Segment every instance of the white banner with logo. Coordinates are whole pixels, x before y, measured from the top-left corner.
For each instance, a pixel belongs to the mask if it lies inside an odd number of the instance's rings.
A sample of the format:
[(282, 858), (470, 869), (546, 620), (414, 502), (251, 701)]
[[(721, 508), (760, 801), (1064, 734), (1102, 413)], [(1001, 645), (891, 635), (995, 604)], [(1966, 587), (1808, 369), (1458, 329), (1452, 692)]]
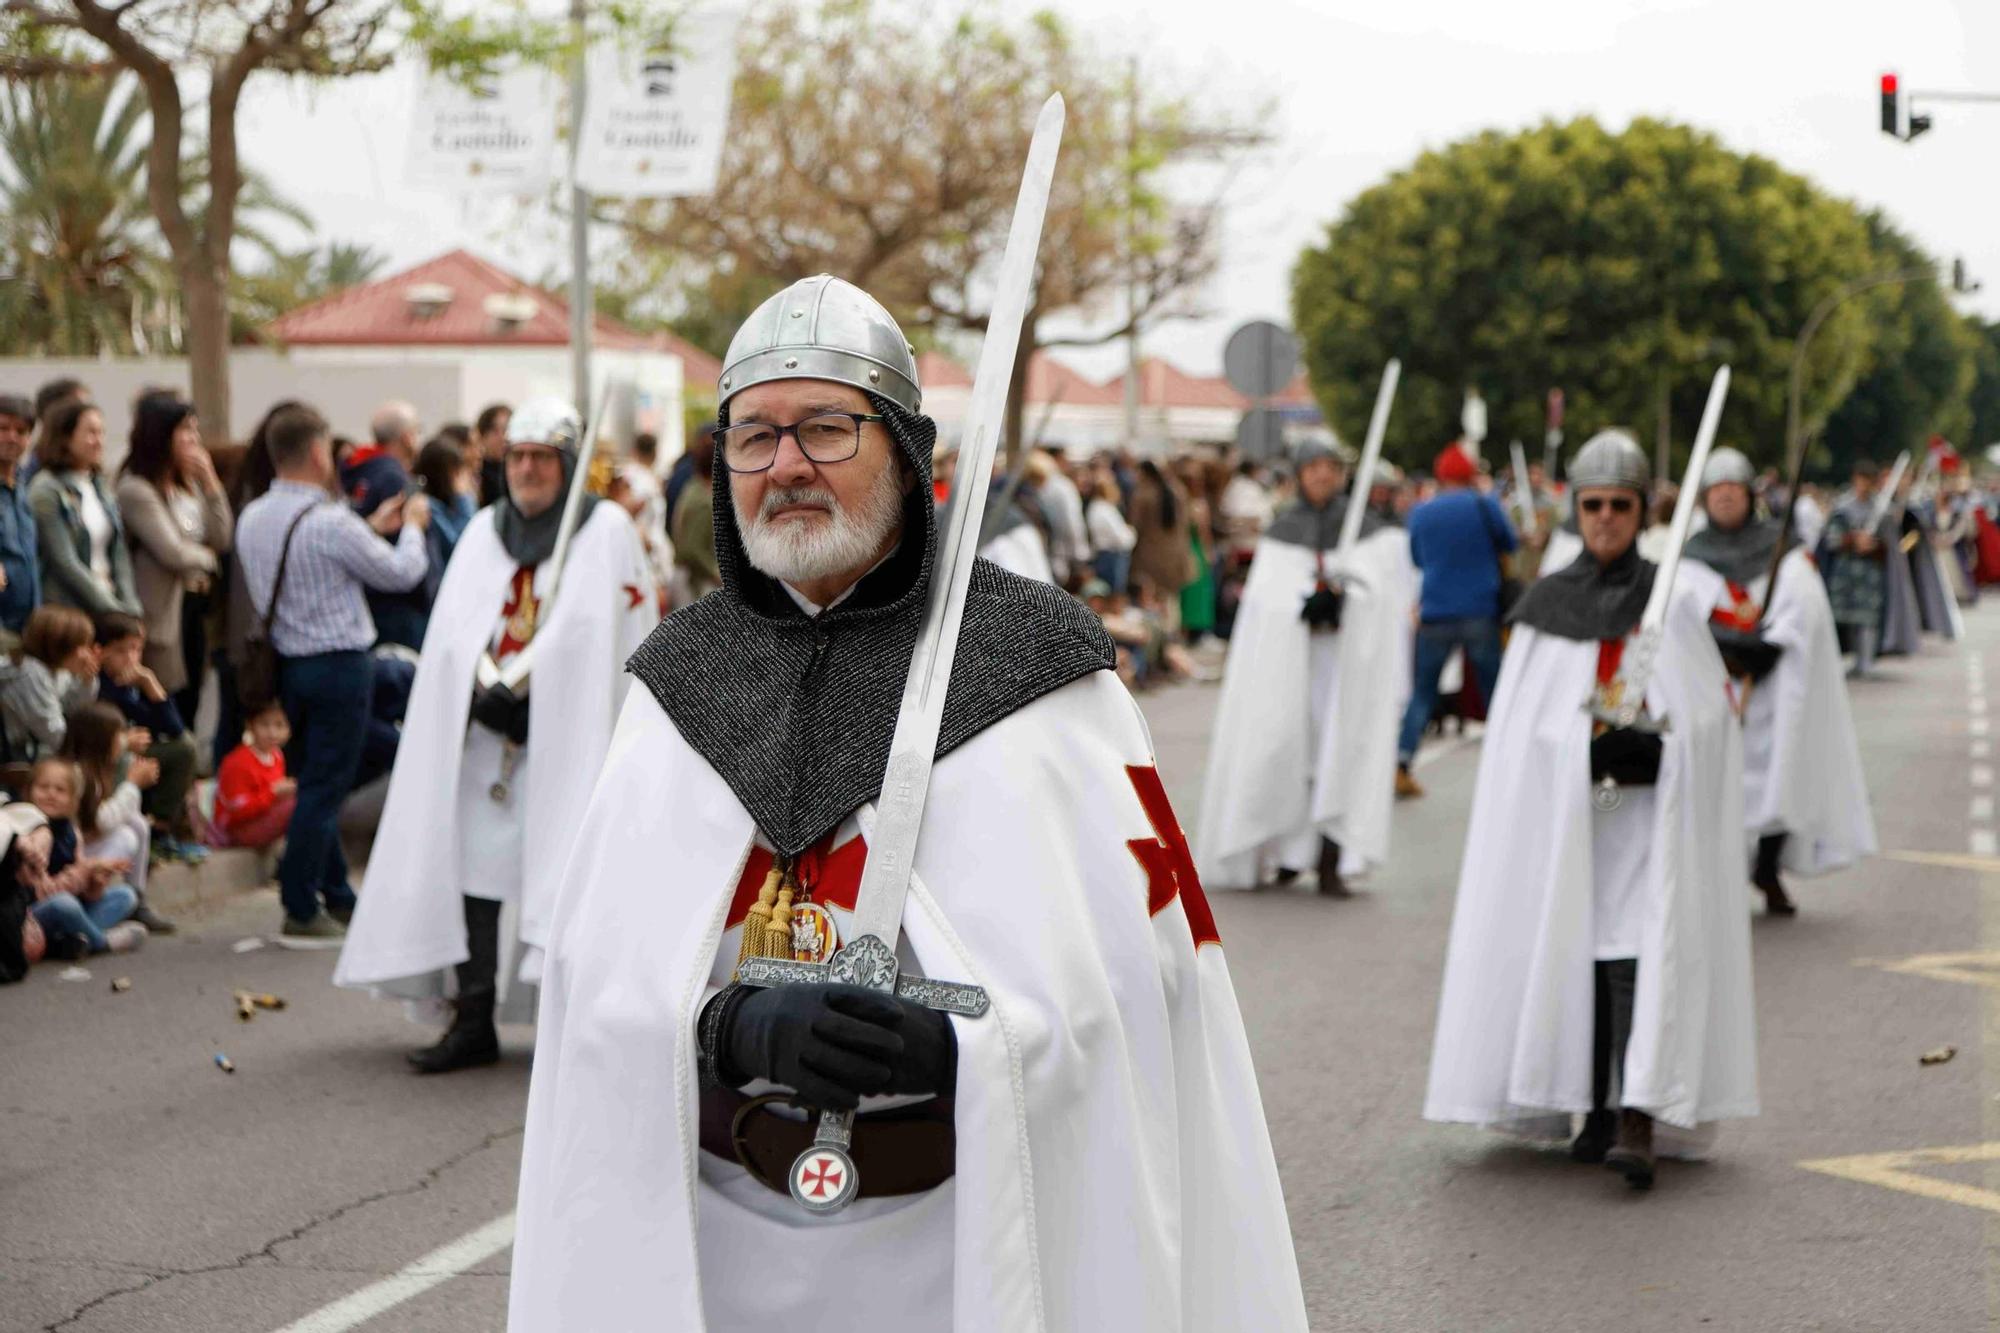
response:
[(556, 175), (558, 84), (545, 70), (521, 68), (498, 75), (471, 89), (430, 74), (417, 80), (404, 178), (410, 187), (461, 193), (533, 195), (544, 191)]
[(591, 193), (616, 197), (670, 197), (707, 194), (713, 190), (728, 124), (740, 10), (708, 10), (688, 15), (675, 23), (670, 48), (649, 50), (606, 41), (589, 54), (588, 87), (578, 166), (578, 182)]

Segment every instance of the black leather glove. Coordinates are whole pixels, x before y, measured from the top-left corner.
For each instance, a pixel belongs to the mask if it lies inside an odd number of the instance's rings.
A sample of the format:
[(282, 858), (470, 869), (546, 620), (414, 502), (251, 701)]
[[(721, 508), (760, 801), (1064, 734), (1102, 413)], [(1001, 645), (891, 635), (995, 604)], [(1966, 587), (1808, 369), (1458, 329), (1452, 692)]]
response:
[(470, 710), (470, 719), (518, 745), (527, 743), (529, 727), (529, 699), (514, 694), (505, 684), (497, 684), (489, 689), (475, 691)]
[(955, 1088), (957, 1040), (947, 1016), (884, 992), (850, 985), (792, 985), (741, 991), (723, 1017), (717, 1039), (718, 1072), (725, 1084), (738, 1087), (759, 1077), (792, 1088), (803, 1102), (817, 1110), (853, 1110), (862, 1096), (888, 1094), (950, 1094)]
[(1662, 737), (1656, 733), (1621, 727), (1608, 730), (1594, 738), (1591, 744), (1591, 778), (1595, 782), (1608, 775), (1621, 786), (1651, 786), (1657, 783), (1663, 748)]
[(1313, 629), (1337, 630), (1340, 626), (1344, 595), (1338, 590), (1322, 582), (1305, 601), (1300, 617)]
[(1711, 625), (1713, 637), (1731, 675), (1761, 681), (1773, 670), (1783, 650), (1781, 645), (1775, 644), (1753, 632), (1720, 625)]

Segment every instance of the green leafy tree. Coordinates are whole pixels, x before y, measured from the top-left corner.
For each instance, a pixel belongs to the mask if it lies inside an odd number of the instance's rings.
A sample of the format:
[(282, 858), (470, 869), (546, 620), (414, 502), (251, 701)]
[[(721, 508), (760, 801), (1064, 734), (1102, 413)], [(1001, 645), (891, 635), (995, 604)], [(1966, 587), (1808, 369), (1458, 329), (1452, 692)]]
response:
[(0, 91), (0, 344), (11, 354), (70, 355), (129, 354), (143, 349), (147, 317), (163, 295), (162, 253), (145, 195), (146, 107), (131, 87), (103, 75), (9, 87)]
[[(135, 75), (152, 122), (144, 176), (150, 212), (172, 262), (176, 297), (184, 318), (192, 397), (212, 441), (226, 437), (229, 419), (230, 274), (248, 177), (239, 153), (237, 121), (245, 89), (253, 77), (337, 78), (380, 71), (402, 54), (418, 56), (450, 75), (470, 80), (508, 60), (559, 64), (588, 33), (573, 33), (560, 16), (537, 11), (525, 0), (482, 0), (476, 8), (421, 0), (0, 0), (0, 79), (50, 80), (125, 70)], [(592, 7), (594, 30), (664, 37), (668, 6), (643, 0), (601, 0)], [(198, 180), (190, 168), (198, 142), (205, 165)]]
[[(1874, 263), (1865, 224), (1854, 209), (1762, 157), (1738, 154), (1692, 128), (1641, 118), (1616, 135), (1588, 118), (1511, 133), (1489, 132), (1429, 153), (1352, 200), (1293, 270), (1293, 307), (1312, 382), (1330, 421), (1351, 439), (1360, 436), (1385, 360), (1400, 356), (1405, 370), (1389, 442), (1394, 456), (1420, 464), (1456, 434), (1464, 388), (1476, 384), (1488, 403), (1493, 438), (1540, 439), (1546, 390), (1565, 390), (1571, 441), (1615, 423), (1655, 437), (1664, 416), (1683, 445), (1691, 439), (1714, 367), (1727, 360), (1735, 372), (1722, 436), (1766, 463), (1780, 457), (1793, 341), (1815, 302)], [(1831, 316), (1812, 355), (1806, 395), (1807, 424), (1822, 422), (1869, 364), (1868, 314), (1852, 303)]]
[[(1961, 439), (1972, 423), (1970, 396), (1975, 377), (1976, 335), (1950, 305), (1943, 286), (1933, 277), (1877, 288), (1868, 306), (1872, 346), (1869, 369), (1825, 424), (1824, 447), (1816, 450), (1812, 462), (1845, 477), (1858, 457), (1888, 460), (1903, 449), (1919, 449), (1933, 432)], [(1933, 261), (1877, 211), (1866, 216), (1877, 269), (1883, 272), (1922, 270)]]
[(1968, 320), (1968, 326), (1974, 337), (1975, 379), (1969, 402), (1971, 421), (1969, 441), (1974, 450), (1981, 451), (2000, 444), (2000, 321), (1983, 324)]

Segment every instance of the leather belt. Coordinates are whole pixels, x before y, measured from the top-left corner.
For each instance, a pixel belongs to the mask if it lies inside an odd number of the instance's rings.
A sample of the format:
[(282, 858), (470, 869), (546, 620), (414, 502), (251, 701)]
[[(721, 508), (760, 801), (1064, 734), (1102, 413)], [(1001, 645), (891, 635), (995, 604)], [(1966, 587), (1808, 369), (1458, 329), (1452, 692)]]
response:
[[(856, 1116), (850, 1152), (860, 1177), (859, 1198), (900, 1196), (932, 1190), (955, 1175), (954, 1099), (942, 1097), (905, 1107)], [(740, 1163), (755, 1180), (777, 1193), (789, 1195), (787, 1180), (794, 1161), (813, 1141), (818, 1115), (783, 1092), (751, 1098), (731, 1089), (711, 1087), (701, 1091), (699, 1146), (716, 1157)], [(803, 1119), (788, 1118), (771, 1108), (781, 1105), (794, 1107), (804, 1113)]]

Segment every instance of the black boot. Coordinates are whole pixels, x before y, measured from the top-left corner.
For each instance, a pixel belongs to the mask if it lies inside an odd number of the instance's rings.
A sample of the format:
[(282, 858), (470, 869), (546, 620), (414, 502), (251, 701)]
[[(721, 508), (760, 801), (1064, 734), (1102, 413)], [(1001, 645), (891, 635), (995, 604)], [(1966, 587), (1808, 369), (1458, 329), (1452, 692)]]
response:
[(1626, 1109), (1620, 1111), (1616, 1142), (1606, 1155), (1604, 1165), (1623, 1176), (1630, 1188), (1637, 1190), (1650, 1190), (1654, 1185), (1656, 1161), (1653, 1145), (1653, 1119), (1642, 1111)]
[(1788, 834), (1783, 831), (1762, 836), (1758, 843), (1752, 882), (1765, 895), (1767, 913), (1774, 916), (1794, 916), (1797, 912), (1796, 906), (1787, 893), (1779, 875), (1779, 869)]
[(1595, 999), (1593, 1031), (1592, 1108), (1585, 1116), (1583, 1126), (1571, 1145), (1571, 1158), (1579, 1163), (1598, 1164), (1603, 1162), (1615, 1136), (1617, 1116), (1608, 1106), (1611, 1080), (1612, 1030), (1608, 970), (1609, 964), (1601, 962), (1594, 964)]
[(500, 1060), (500, 1049), (493, 1021), (495, 994), (490, 990), (483, 993), (461, 994), (456, 1002), (453, 1021), (441, 1039), (431, 1047), (408, 1053), (407, 1059), (417, 1074), (434, 1074), (493, 1064)]
[(1322, 838), (1318, 867), (1318, 881), (1319, 891), (1322, 895), (1338, 898), (1348, 898), (1353, 895), (1344, 883), (1339, 870), (1341, 851), (1339, 844), (1329, 839)]
[(455, 968), (458, 988), (452, 1024), (434, 1046), (409, 1053), (407, 1058), (417, 1073), (433, 1074), (497, 1063), (501, 1054), (494, 1024), (501, 903), (467, 896), (463, 899), (469, 959)]

